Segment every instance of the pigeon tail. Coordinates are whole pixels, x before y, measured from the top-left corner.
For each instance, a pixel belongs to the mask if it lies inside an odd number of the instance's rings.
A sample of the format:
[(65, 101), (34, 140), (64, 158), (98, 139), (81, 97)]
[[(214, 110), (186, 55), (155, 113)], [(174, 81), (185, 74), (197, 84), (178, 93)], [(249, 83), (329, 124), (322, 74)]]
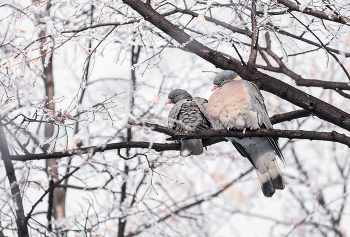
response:
[(266, 197), (272, 197), (276, 189), (284, 190), (285, 184), (283, 176), (276, 160), (275, 158), (274, 163), (274, 167), (266, 167), (268, 168), (267, 172), (261, 173), (257, 168), (256, 170), (263, 193)]
[(274, 161), (276, 166), (274, 167), (276, 168), (270, 169), (268, 171), (269, 175), (271, 179), (272, 184), (275, 189), (278, 189), (283, 190), (285, 186), (285, 182), (281, 171), (279, 167), (276, 158)]
[(275, 192), (275, 188), (274, 188), (272, 183), (267, 172), (262, 174), (256, 169), (257, 174), (258, 176), (262, 191), (263, 191), (264, 196), (268, 197), (272, 197), (272, 196)]
[(199, 139), (192, 139), (188, 140), (182, 140), (181, 142), (181, 146), (180, 155), (184, 157), (192, 155), (199, 155), (203, 153), (203, 148), (202, 141)]

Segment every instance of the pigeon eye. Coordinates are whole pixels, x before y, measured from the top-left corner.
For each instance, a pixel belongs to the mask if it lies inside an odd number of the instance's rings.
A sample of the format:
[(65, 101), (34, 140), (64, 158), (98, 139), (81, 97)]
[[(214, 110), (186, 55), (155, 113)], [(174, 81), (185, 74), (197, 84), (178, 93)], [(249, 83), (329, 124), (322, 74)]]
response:
[(174, 95), (177, 97), (178, 95), (179, 94)]
[(225, 79), (221, 80), (224, 81), (225, 81)]

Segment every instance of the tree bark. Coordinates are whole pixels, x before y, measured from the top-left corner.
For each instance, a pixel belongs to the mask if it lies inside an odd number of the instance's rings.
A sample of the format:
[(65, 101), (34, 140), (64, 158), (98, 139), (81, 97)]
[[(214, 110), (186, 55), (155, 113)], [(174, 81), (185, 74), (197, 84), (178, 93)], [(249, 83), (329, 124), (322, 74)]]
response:
[(20, 191), (15, 174), (14, 168), (12, 163), (10, 154), (9, 153), (6, 137), (1, 120), (0, 121), (0, 150), (2, 158), (5, 167), (7, 178), (8, 176), (9, 183), (11, 187), (11, 191), (12, 197), (16, 206), (17, 207), (12, 207), (16, 210), (16, 214), (17, 218), (16, 220), (18, 229), (18, 236), (21, 237), (27, 237), (29, 236), (28, 232), (27, 223), (25, 220), (25, 218), (22, 200), (20, 193)]
[[(136, 80), (136, 75), (135, 70), (131, 70), (130, 91), (129, 108), (131, 115), (134, 105), (134, 100)], [(134, 47), (136, 46), (132, 46), (131, 51), (131, 66), (135, 65), (138, 61), (140, 53), (141, 48), (140, 46)], [(118, 232), (118, 237), (124, 237), (125, 235), (125, 228), (127, 220), (126, 218), (124, 219), (119, 219)], [(125, 180), (121, 188), (121, 194), (120, 205), (125, 205), (127, 182), (127, 180)], [(126, 141), (131, 143), (132, 139), (132, 132), (131, 127), (127, 127), (127, 137)], [(124, 170), (124, 174), (126, 177), (128, 176), (129, 168), (126, 162), (125, 161)], [(130, 158), (130, 148), (127, 148), (126, 154), (128, 158), (129, 156)], [(131, 123), (130, 117), (129, 119), (129, 123)]]
[[(52, 62), (53, 58), (54, 57), (50, 56), (49, 62), (45, 68), (44, 62), (44, 58), (42, 58), (43, 66), (43, 76), (45, 87), (45, 91), (48, 103), (44, 106), (50, 111), (54, 111), (54, 105), (53, 101), (54, 93), (53, 65)], [(65, 218), (65, 198), (66, 194), (64, 189), (53, 189), (53, 198), (48, 201), (54, 202), (48, 204), (49, 208), (53, 206), (53, 214), (55, 219), (61, 219)], [(58, 162), (54, 159), (48, 159), (46, 162), (46, 167), (48, 176), (54, 183), (59, 180), (58, 171)], [(54, 125), (46, 122), (45, 127), (45, 138), (48, 139), (52, 137), (54, 133)], [(41, 30), (38, 37), (42, 37), (41, 41), (42, 47), (46, 42), (46, 34), (45, 30)], [(35, 14), (38, 24), (40, 24), (42, 17), (39, 13)], [(49, 148), (49, 143), (43, 146), (44, 151), (47, 153)], [(51, 221), (51, 216), (52, 210), (48, 210), (48, 221)], [(49, 2), (46, 7), (46, 13), (48, 14), (51, 5)], [(41, 48), (41, 54), (43, 55), (47, 52)], [(34, 0), (34, 3), (41, 2), (38, 0)], [(47, 57), (48, 55), (43, 56)]]

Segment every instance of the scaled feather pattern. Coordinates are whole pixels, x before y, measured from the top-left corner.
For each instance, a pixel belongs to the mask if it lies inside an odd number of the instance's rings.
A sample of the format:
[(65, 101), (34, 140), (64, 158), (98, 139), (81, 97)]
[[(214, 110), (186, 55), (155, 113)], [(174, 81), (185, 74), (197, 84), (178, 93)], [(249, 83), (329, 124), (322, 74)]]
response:
[[(175, 104), (171, 110), (168, 117), (168, 123), (169, 127), (178, 131), (189, 131), (208, 130), (212, 127), (207, 117), (206, 112), (207, 100), (197, 97), (193, 98), (187, 91), (179, 89), (175, 89), (169, 93), (168, 97), (169, 99), (167, 103), (171, 103)], [(203, 147), (201, 139), (191, 139), (187, 140), (181, 140), (181, 146), (180, 155), (183, 156), (195, 155), (199, 155), (203, 153)]]

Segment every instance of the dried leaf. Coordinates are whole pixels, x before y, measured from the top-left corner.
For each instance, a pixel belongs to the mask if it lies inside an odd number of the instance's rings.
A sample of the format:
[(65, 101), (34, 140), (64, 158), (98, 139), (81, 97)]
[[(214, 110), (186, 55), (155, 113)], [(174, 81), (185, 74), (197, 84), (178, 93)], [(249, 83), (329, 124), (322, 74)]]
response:
[(77, 145), (79, 141), (79, 139), (74, 139), (72, 143), (72, 145), (71, 149), (76, 149), (78, 146)]
[(208, 24), (208, 22), (206, 20), (204, 15), (202, 15), (202, 22), (203, 20), (204, 24)]
[(75, 120), (76, 122), (77, 119), (71, 115), (67, 113), (67, 110), (64, 110), (64, 116), (72, 120)]
[(16, 32), (25, 33), (25, 31), (17, 28), (15, 28), (14, 31)]
[(334, 31), (334, 30), (330, 25), (326, 23), (325, 25), (328, 30)]
[(81, 22), (83, 21), (80, 19), (75, 19), (73, 22), (74, 25), (77, 25)]

